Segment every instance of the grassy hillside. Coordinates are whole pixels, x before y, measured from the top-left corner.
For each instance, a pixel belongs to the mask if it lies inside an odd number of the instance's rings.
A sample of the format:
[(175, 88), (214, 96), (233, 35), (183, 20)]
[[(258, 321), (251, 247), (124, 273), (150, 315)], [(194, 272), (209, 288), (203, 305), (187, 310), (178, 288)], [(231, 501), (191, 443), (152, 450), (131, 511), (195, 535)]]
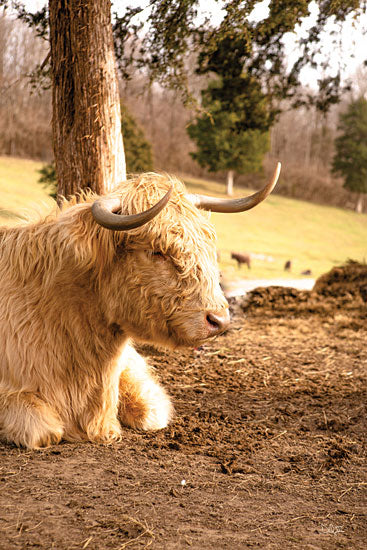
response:
[(12, 224), (24, 215), (24, 209), (36, 209), (39, 211), (47, 211), (52, 207), (53, 201), (49, 197), (41, 185), (37, 183), (39, 176), (38, 170), (42, 167), (42, 163), (30, 160), (6, 157), (0, 157), (0, 223)]
[[(356, 214), (352, 211), (318, 205), (271, 195), (266, 201), (251, 211), (239, 214), (211, 214), (218, 233), (218, 248), (221, 258), (220, 267), (226, 279), (252, 278), (299, 277), (302, 270), (311, 269), (313, 277), (317, 276), (344, 262), (349, 258), (361, 261), (367, 259), (367, 216)], [(41, 163), (28, 160), (0, 157), (0, 223), (12, 224), (27, 210), (48, 211), (54, 204), (40, 184), (37, 183)], [(190, 192), (224, 196), (224, 184), (186, 178), (185, 181)], [(231, 251), (249, 252), (266, 258), (254, 258), (250, 272), (245, 265), (239, 270), (235, 261), (230, 258)], [(283, 267), (287, 260), (292, 260), (292, 270), (290, 274), (284, 272)]]
[[(308, 269), (312, 270), (312, 276), (316, 277), (351, 258), (361, 261), (367, 260), (367, 216), (357, 214), (351, 211), (333, 207), (326, 207), (302, 201), (289, 199), (272, 194), (261, 204), (250, 211), (237, 214), (212, 214), (212, 220), (216, 227), (221, 261), (221, 269), (225, 277), (229, 279), (247, 278), (302, 277), (301, 272)], [(224, 196), (224, 184), (214, 183), (186, 178), (186, 184), (191, 192)], [(264, 255), (266, 259), (253, 258), (251, 270), (244, 266), (238, 269), (235, 261), (230, 258), (230, 251), (243, 252), (250, 252), (259, 256)], [(293, 261), (291, 274), (284, 272), (283, 266), (287, 260)], [(236, 191), (235, 196), (248, 193), (242, 190)]]

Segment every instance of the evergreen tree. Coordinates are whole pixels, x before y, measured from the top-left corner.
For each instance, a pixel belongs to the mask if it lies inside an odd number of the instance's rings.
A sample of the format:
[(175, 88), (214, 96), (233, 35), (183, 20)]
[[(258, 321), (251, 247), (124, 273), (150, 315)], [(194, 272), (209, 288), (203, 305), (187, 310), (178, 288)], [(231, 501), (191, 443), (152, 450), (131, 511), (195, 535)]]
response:
[(358, 194), (356, 209), (357, 212), (362, 212), (363, 208), (363, 194), (367, 194), (367, 100), (362, 97), (355, 101), (351, 102), (346, 112), (341, 115), (339, 125), (340, 135), (335, 141), (336, 152), (333, 160), (332, 169), (333, 173), (340, 175), (344, 178), (344, 187), (353, 192)]
[(261, 88), (255, 79), (239, 75), (231, 76), (228, 70), (226, 75), (211, 82), (206, 90), (202, 91), (202, 105), (204, 112), (196, 117), (195, 122), (188, 127), (188, 133), (196, 144), (198, 150), (191, 155), (202, 167), (206, 167), (212, 172), (227, 171), (227, 194), (231, 195), (233, 191), (233, 178), (235, 173), (240, 174), (261, 171), (264, 154), (269, 150), (269, 130), (274, 115), (269, 108), (266, 96), (262, 93)]
[(152, 149), (150, 144), (146, 139), (143, 131), (134, 118), (129, 112), (125, 105), (121, 104), (121, 121), (122, 133), (124, 137), (124, 143), (127, 171), (127, 173), (136, 173), (150, 171), (153, 169)]
[(51, 163), (45, 165), (38, 171), (40, 175), (38, 182), (42, 184), (47, 191), (50, 196), (56, 200), (57, 198), (57, 182), (55, 164)]

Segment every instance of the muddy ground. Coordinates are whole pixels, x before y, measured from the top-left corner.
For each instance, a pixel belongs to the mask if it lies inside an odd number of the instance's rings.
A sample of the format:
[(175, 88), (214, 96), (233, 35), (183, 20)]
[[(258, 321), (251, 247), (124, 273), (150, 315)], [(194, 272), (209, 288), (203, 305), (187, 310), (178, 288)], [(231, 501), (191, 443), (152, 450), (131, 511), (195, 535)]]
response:
[(168, 353), (144, 346), (143, 351), (157, 368), (162, 381), (173, 397), (176, 409), (176, 418), (170, 427), (158, 433), (146, 434), (126, 429), (124, 441), (107, 447), (88, 444), (63, 444), (38, 452), (30, 452), (0, 443), (0, 550), (37, 548), (46, 549), (182, 549), (211, 550), (256, 548), (265, 549), (363, 549), (367, 547), (366, 388), (367, 366), (367, 265), (351, 264), (333, 271), (318, 281), (314, 292), (271, 287), (256, 290), (245, 298), (232, 300), (233, 324), (227, 334), (195, 351)]

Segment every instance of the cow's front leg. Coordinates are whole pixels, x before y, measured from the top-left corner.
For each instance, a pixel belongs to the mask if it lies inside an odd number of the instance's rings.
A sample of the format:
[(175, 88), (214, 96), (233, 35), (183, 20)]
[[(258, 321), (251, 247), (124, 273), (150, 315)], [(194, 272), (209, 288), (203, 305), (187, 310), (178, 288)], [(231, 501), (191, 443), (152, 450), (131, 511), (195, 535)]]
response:
[(142, 357), (130, 346), (126, 346), (121, 360), (124, 365), (120, 378), (119, 387), (120, 391), (119, 412), (119, 418), (122, 424), (135, 428), (146, 430), (156, 430), (161, 429), (167, 426), (173, 414), (173, 409), (170, 398), (163, 388), (156, 380), (150, 368)]
[(121, 440), (122, 435), (120, 422), (117, 417), (117, 404), (118, 402), (117, 387), (118, 382), (116, 380), (116, 391), (112, 393), (103, 392), (101, 402), (99, 397), (95, 397), (93, 401), (89, 406), (84, 415), (80, 417), (80, 423), (84, 428), (88, 440), (98, 443), (106, 444)]
[[(94, 380), (92, 385), (88, 383), (88, 379), (82, 380), (79, 387), (83, 387), (87, 397), (83, 402), (82, 408), (80, 402), (75, 404), (75, 409), (79, 408), (74, 421), (71, 425), (68, 435), (68, 439), (72, 440), (83, 439), (99, 443), (110, 443), (120, 440), (122, 435), (121, 426), (117, 416), (118, 412), (119, 398), (119, 383), (120, 369), (117, 365), (114, 370), (109, 372), (107, 376), (102, 375), (99, 380)], [(76, 430), (75, 434), (72, 430)]]

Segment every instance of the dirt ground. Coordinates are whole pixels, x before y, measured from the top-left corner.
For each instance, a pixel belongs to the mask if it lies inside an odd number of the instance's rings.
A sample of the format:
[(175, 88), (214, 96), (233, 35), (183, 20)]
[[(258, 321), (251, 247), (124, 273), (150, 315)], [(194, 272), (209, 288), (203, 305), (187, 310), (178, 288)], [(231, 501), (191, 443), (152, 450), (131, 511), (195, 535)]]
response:
[(46, 549), (181, 549), (210, 550), (258, 548), (263, 549), (365, 549), (367, 536), (366, 399), (367, 355), (367, 266), (352, 263), (319, 278), (313, 292), (274, 287), (256, 289), (245, 298), (232, 299), (233, 324), (226, 334), (198, 350), (170, 353), (145, 346), (142, 350), (156, 367), (162, 381), (173, 397), (177, 415), (170, 427), (158, 433), (148, 434), (126, 429), (124, 441), (110, 446), (65, 443), (39, 452), (30, 452), (0, 443), (0, 550), (37, 548)]

